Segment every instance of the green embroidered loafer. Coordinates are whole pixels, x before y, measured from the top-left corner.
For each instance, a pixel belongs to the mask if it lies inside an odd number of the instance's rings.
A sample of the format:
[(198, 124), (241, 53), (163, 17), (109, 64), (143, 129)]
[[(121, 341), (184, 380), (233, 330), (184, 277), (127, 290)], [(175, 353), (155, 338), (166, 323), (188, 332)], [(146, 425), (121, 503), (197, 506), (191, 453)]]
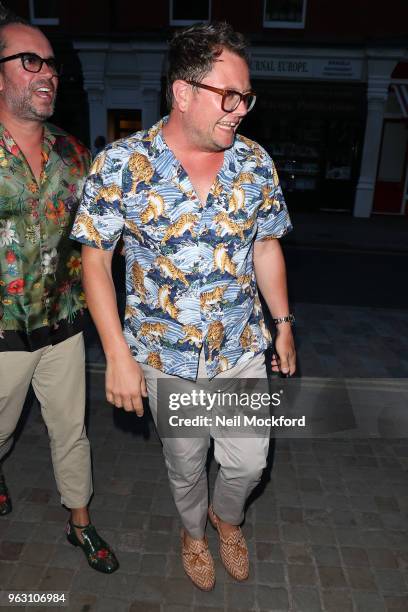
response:
[[(119, 568), (119, 564), (114, 553), (109, 546), (98, 534), (94, 526), (90, 522), (87, 526), (74, 525), (70, 519), (66, 526), (66, 535), (67, 539), (72, 545), (80, 547), (83, 551), (91, 568), (101, 572), (110, 574), (114, 572)], [(81, 529), (83, 542), (80, 541), (74, 528)]]
[(5, 481), (4, 475), (0, 471), (0, 517), (9, 514), (12, 510), (12, 504), (11, 500)]

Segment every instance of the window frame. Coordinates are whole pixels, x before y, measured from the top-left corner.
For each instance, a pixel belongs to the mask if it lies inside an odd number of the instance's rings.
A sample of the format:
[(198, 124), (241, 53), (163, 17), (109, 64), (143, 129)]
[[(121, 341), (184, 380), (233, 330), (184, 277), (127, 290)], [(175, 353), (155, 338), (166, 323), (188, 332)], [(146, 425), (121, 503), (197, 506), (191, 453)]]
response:
[(302, 17), (301, 21), (286, 21), (266, 20), (266, 6), (267, 0), (264, 0), (263, 25), (264, 28), (287, 29), (304, 29), (305, 27), (307, 6), (307, 0), (302, 0), (303, 2)]
[(30, 22), (34, 25), (59, 25), (60, 21), (59, 17), (51, 17), (47, 18), (43, 17), (35, 17), (35, 0), (29, 0), (29, 6)]
[(170, 0), (169, 5), (169, 25), (174, 26), (182, 26), (193, 25), (197, 23), (209, 23), (211, 20), (211, 0), (207, 0), (208, 4), (208, 18), (200, 20), (182, 19), (172, 19), (173, 11), (173, 4), (174, 0)]

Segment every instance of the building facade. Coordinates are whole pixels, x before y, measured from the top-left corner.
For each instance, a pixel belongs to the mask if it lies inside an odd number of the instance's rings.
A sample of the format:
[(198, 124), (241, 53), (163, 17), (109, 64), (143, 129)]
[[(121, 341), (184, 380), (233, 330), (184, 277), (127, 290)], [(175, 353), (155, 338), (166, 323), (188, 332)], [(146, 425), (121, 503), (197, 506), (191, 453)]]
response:
[(243, 123), (243, 132), (265, 146), (275, 160), (289, 205), (297, 210), (343, 210), (359, 217), (369, 217), (372, 213), (408, 214), (407, 131), (408, 101), (408, 45), (406, 35), (408, 4), (403, 0), (390, 0), (385, 11), (383, 3), (377, 0), (345, 0), (340, 4), (319, 0), (256, 0), (251, 3), (228, 0), (157, 0), (151, 3), (132, 3), (122, 0), (91, 2), (18, 0), (13, 7), (45, 29), (57, 48), (67, 57), (69, 70), (60, 99), (60, 114), (66, 128), (80, 134), (91, 146), (99, 135), (110, 141), (152, 124), (165, 111), (164, 96), (167, 41), (174, 29), (197, 21), (226, 20), (246, 34), (251, 44), (251, 75), (253, 87), (258, 96), (256, 107)]

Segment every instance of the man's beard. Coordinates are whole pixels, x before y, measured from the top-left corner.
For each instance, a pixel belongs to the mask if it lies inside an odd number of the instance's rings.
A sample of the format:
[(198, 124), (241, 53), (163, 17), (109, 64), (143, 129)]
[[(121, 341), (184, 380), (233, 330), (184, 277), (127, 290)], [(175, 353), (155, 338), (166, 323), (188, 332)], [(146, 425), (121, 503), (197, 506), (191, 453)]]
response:
[[(37, 108), (32, 99), (34, 92), (34, 88), (31, 87), (23, 91), (17, 91), (11, 87), (6, 97), (8, 108), (12, 111), (13, 115), (21, 119), (32, 121), (44, 121), (48, 119), (53, 115), (55, 106), (56, 96), (54, 95), (52, 100), (49, 104), (45, 105), (41, 108)], [(35, 86), (36, 89), (42, 86), (50, 87), (49, 82), (42, 84), (39, 81)]]

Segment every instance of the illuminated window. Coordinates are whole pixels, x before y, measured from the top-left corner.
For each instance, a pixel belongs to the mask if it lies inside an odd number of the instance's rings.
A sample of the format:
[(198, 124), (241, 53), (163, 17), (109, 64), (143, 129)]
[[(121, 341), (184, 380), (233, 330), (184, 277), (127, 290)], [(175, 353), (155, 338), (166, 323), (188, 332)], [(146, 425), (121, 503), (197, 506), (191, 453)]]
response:
[(170, 0), (170, 25), (187, 25), (199, 22), (208, 22), (210, 19), (210, 0)]
[(306, 0), (265, 0), (264, 9), (264, 27), (283, 28), (296, 28), (300, 29), (305, 27), (306, 6)]
[(31, 23), (38, 25), (58, 25), (59, 21), (58, 0), (30, 0), (30, 19)]
[(134, 133), (142, 129), (141, 120), (142, 115), (140, 110), (125, 109), (121, 110), (117, 109), (108, 109), (108, 143), (123, 138), (125, 138)]

